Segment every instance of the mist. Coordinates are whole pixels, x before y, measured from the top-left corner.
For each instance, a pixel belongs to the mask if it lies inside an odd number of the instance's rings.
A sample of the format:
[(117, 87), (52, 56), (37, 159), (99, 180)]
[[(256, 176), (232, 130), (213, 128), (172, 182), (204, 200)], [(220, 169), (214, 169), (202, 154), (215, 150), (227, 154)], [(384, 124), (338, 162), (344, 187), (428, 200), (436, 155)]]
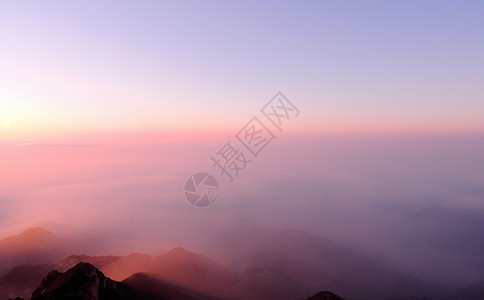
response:
[[(275, 140), (231, 183), (212, 166), (210, 158), (230, 137), (221, 135), (209, 142), (105, 143), (38, 144), (6, 143), (0, 145), (2, 157), (0, 192), (0, 226), (3, 230), (2, 237), (17, 233), (28, 227), (41, 226), (60, 236), (74, 238), (88, 237), (103, 240), (102, 246), (95, 254), (126, 255), (133, 252), (159, 254), (178, 246), (197, 252), (239, 271), (244, 269), (244, 233), (255, 228), (277, 232), (286, 229), (302, 230), (316, 236), (320, 236), (365, 254), (385, 266), (421, 278), (457, 287), (484, 279), (484, 260), (481, 254), (484, 249), (484, 159), (484, 137), (479, 135), (299, 135), (289, 132)], [(194, 208), (182, 197), (185, 180), (196, 171), (210, 172), (220, 184), (220, 193), (215, 203), (207, 208)]]

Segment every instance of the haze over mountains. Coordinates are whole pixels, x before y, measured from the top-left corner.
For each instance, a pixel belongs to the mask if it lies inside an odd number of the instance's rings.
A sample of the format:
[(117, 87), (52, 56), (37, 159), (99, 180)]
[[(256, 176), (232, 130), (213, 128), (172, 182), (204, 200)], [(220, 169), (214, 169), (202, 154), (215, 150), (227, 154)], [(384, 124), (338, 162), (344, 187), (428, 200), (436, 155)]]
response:
[[(132, 295), (139, 293), (148, 299), (165, 299), (168, 294), (170, 299), (231, 299), (235, 300), (252, 299), (304, 299), (324, 290), (329, 290), (346, 299), (409, 299), (414, 296), (423, 299), (458, 299), (462, 295), (479, 295), (482, 291), (482, 284), (476, 284), (453, 291), (447, 287), (393, 270), (386, 269), (383, 264), (328, 240), (301, 231), (289, 230), (277, 232), (256, 229), (244, 232), (247, 247), (239, 256), (241, 264), (236, 267), (224, 266), (204, 256), (179, 247), (173, 249), (162, 255), (150, 255), (138, 253), (122, 256), (93, 256), (82, 254), (65, 255), (65, 250), (81, 254), (87, 242), (97, 242), (93, 240), (60, 239), (47, 230), (40, 228), (31, 228), (18, 235), (0, 240), (0, 256), (4, 267), (0, 276), (0, 298), (19, 297), (37, 299), (56, 299), (53, 295), (76, 291), (84, 293), (81, 288), (68, 288), (84, 280), (83, 274), (94, 274), (98, 296), (116, 294), (113, 299), (134, 299)], [(241, 272), (236, 270), (242, 265), (250, 266)], [(24, 250), (13, 253), (18, 246)], [(94, 290), (90, 286), (86, 291)]]
[[(64, 273), (56, 271), (52, 271), (43, 279), (41, 284), (33, 293), (31, 299), (36, 300), (44, 299), (49, 300), (84, 299), (129, 300), (135, 299), (138, 300), (220, 300), (221, 298), (212, 297), (183, 288), (163, 281), (155, 276), (141, 273), (137, 273), (121, 282), (117, 282), (105, 277), (97, 268), (88, 263), (80, 263), (75, 266)], [(308, 300), (340, 300), (341, 298), (331, 292), (325, 291), (311, 296)]]
[[(180, 199), (180, 185), (188, 169), (201, 166), (197, 159), (216, 151), (215, 147), (194, 147), (181, 166), (170, 160), (158, 161), (160, 153), (169, 158), (184, 149), (177, 146), (158, 145), (146, 146), (86, 147), (62, 146), (43, 145), (22, 147), (5, 146), (12, 161), (23, 161), (23, 156), (33, 151), (46, 159), (37, 165), (27, 160), (35, 174), (42, 174), (33, 186), (21, 176), (14, 163), (6, 169), (13, 175), (0, 182), (2, 204), (1, 219), (4, 239), (0, 241), (1, 292), (5, 295), (29, 297), (50, 269), (65, 273), (80, 262), (87, 262), (118, 283), (138, 273), (137, 282), (160, 280), (168, 285), (211, 297), (230, 299), (303, 299), (321, 291), (330, 291), (346, 299), (405, 298), (416, 296), (437, 299), (461, 293), (478, 294), (484, 277), (483, 237), (484, 215), (481, 202), (483, 161), (478, 159), (484, 152), (484, 140), (467, 137), (430, 139), (415, 137), (405, 139), (381, 138), (306, 140), (292, 136), (293, 143), (268, 149), (263, 159), (235, 184), (223, 186), (224, 196), (207, 210), (195, 210)], [(19, 233), (30, 223), (49, 229), (35, 228)], [(159, 175), (159, 169), (170, 169), (170, 177)]]
[(95, 239), (69, 239), (59, 238), (50, 232), (42, 228), (30, 228), (17, 235), (8, 237), (0, 240), (0, 275), (15, 266), (33, 264), (40, 262), (45, 263), (53, 263), (71, 253), (80, 251), (84, 253), (90, 253), (100, 246), (100, 241)]

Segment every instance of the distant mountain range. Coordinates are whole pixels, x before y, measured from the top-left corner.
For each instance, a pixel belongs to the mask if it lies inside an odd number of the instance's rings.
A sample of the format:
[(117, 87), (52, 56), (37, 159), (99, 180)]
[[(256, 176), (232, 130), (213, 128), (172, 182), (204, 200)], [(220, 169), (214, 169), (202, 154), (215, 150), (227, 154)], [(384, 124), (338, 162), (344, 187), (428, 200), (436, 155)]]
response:
[[(126, 256), (107, 256), (67, 255), (53, 261), (67, 252), (78, 253), (92, 240), (76, 240), (58, 239), (50, 232), (41, 228), (32, 228), (19, 235), (0, 240), (0, 258), (4, 271), (0, 276), (0, 299), (19, 297), (37, 299), (204, 299), (210, 300), (221, 299), (231, 300), (302, 299), (357, 299), (482, 299), (484, 284), (480, 283), (452, 292), (440, 286), (391, 270), (383, 268), (366, 257), (327, 240), (301, 231), (289, 231), (275, 232), (256, 230), (247, 232), (245, 238), (248, 250), (242, 259), (249, 267), (241, 273), (220, 265), (203, 256), (178, 247), (162, 255), (154, 256), (139, 253)], [(339, 295), (319, 291), (331, 291)], [(469, 298), (458, 298), (465, 295)]]
[[(155, 276), (139, 273), (133, 275), (122, 282), (115, 281), (107, 277), (93, 265), (81, 262), (65, 272), (64, 273), (54, 270), (50, 272), (44, 277), (39, 286), (33, 293), (30, 299), (35, 300), (77, 300), (81, 299), (106, 300), (217, 300), (217, 298), (192, 291), (188, 289), (165, 282)], [(332, 293), (325, 291), (312, 296), (307, 299), (312, 300), (324, 299), (333, 300), (343, 299)]]
[(91, 250), (101, 243), (95, 239), (65, 239), (57, 237), (49, 231), (39, 227), (28, 229), (17, 235), (8, 237), (0, 240), (0, 275), (5, 273), (13, 267), (25, 264), (54, 263), (72, 253), (84, 253)]
[(40, 285), (33, 293), (31, 299), (34, 300), (56, 300), (79, 299), (117, 299), (121, 300), (136, 299), (144, 299), (148, 300), (161, 299), (168, 299), (155, 296), (130, 287), (122, 283), (114, 281), (106, 277), (96, 268), (92, 265), (87, 263), (80, 263), (75, 266), (64, 273), (54, 270), (49, 273), (42, 281)]
[(172, 283), (184, 286), (201, 292), (215, 294), (220, 292), (229, 286), (234, 285), (237, 281), (237, 276), (219, 265), (211, 261), (202, 255), (190, 252), (182, 248), (178, 247), (173, 249), (164, 255), (157, 256), (153, 256), (142, 254), (132, 254), (127, 256), (117, 257), (110, 256), (102, 257), (76, 256), (71, 256), (59, 262), (56, 266), (61, 270), (65, 270), (80, 262), (88, 262), (94, 265), (104, 272), (108, 276), (116, 280), (123, 280), (135, 273), (148, 273), (155, 274), (159, 277), (168, 280)]

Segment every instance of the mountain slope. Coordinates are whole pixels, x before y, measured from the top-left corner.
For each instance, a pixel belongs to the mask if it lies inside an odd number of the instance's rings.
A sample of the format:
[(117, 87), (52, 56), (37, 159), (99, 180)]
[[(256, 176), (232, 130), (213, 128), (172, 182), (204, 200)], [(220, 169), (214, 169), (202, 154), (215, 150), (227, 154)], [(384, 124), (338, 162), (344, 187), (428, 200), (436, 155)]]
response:
[(298, 230), (291, 230), (273, 231), (256, 228), (237, 233), (232, 233), (224, 237), (225, 245), (223, 252), (227, 260), (232, 267), (241, 271), (246, 270), (252, 267), (270, 263), (277, 259), (285, 259), (299, 261), (304, 261), (324, 266), (328, 272), (340, 272), (358, 269), (370, 268), (379, 266), (376, 262), (362, 254), (342, 246), (336, 243), (322, 237), (312, 235), (304, 231)]
[(324, 267), (307, 263), (303, 261), (299, 261), (283, 259), (278, 259), (270, 263), (254, 267), (240, 274), (240, 279), (237, 284), (225, 291), (224, 296), (228, 298), (239, 299), (255, 299), (259, 300), (270, 299), (303, 299), (321, 289), (321, 282), (329, 279)]
[(139, 290), (142, 290), (154, 295), (163, 295), (171, 300), (217, 300), (217, 298), (202, 294), (189, 289), (178, 286), (165, 281), (161, 279), (155, 274), (137, 273), (122, 281), (122, 282), (129, 286), (133, 287)]
[(318, 292), (318, 293), (306, 299), (307, 300), (343, 300), (342, 298), (335, 294), (331, 292), (327, 291), (321, 291), (323, 292)]
[(153, 256), (137, 253), (122, 257), (110, 256), (100, 256), (96, 257), (86, 256), (71, 256), (59, 262), (59, 269), (63, 270), (67, 269), (80, 262), (88, 262), (94, 265), (109, 277), (120, 281), (125, 279), (136, 273), (149, 273), (154, 274), (165, 281), (197, 291), (206, 294), (215, 295), (237, 282), (237, 278), (223, 267), (213, 262), (204, 256), (199, 254), (193, 253), (182, 248), (178, 247), (173, 249), (164, 255), (157, 256)]
[[(442, 296), (445, 290), (431, 284), (401, 273), (384, 269), (355, 251), (349, 250), (330, 241), (301, 231), (290, 230), (279, 232), (254, 230), (232, 245), (242, 250), (234, 254), (234, 258), (239, 258), (250, 267), (237, 275), (200, 254), (191, 252), (179, 247), (175, 248), (163, 255), (155, 256), (137, 253), (126, 256), (102, 256), (72, 255), (60, 260), (56, 265), (22, 265), (14, 268), (10, 267), (4, 276), (0, 276), (0, 297), (26, 296), (37, 286), (43, 276), (51, 270), (68, 273), (80, 263), (89, 263), (114, 280), (120, 281), (125, 280), (133, 286), (154, 293), (172, 293), (178, 297), (182, 294), (186, 296), (196, 292), (198, 296), (213, 297), (236, 300), (243, 299), (261, 300), (270, 299), (304, 299), (322, 290), (331, 290), (348, 299), (402, 299), (415, 296), (420, 297)], [(46, 230), (35, 228), (16, 236), (0, 241), (0, 250), (7, 254), (20, 257), (20, 261), (31, 260), (45, 261), (53, 251), (56, 256), (74, 246), (79, 251), (75, 241), (59, 239)], [(160, 290), (152, 289), (148, 283), (156, 284)], [(6, 258), (0, 255), (0, 261)], [(55, 271), (49, 277), (55, 277)], [(6, 261), (10, 263), (18, 260)], [(90, 246), (87, 241), (85, 246)]]
[(99, 241), (91, 239), (64, 239), (58, 238), (50, 232), (42, 228), (38, 227), (36, 228), (30, 228), (17, 235), (8, 237), (0, 240), (0, 275), (5, 273), (12, 268), (19, 265), (51, 264), (68, 255), (74, 253), (84, 253), (88, 252), (100, 244)]
[(79, 263), (71, 269), (64, 273), (53, 271), (46, 276), (39, 287), (32, 294), (32, 300), (73, 300), (77, 299), (108, 300), (129, 300), (133, 299), (146, 300), (162, 300), (167, 298), (153, 295), (133, 288), (119, 282), (114, 281), (106, 277), (96, 268), (92, 265), (87, 263)]
[(330, 290), (347, 299), (369, 300), (378, 299), (406, 299), (422, 297), (430, 298), (443, 295), (430, 284), (413, 277), (393, 271), (377, 269), (357, 270), (346, 273), (327, 273), (324, 266), (298, 261), (280, 259), (271, 263), (249, 269), (241, 274), (239, 283), (228, 290), (223, 294), (226, 298), (239, 299), (252, 299), (256, 300), (275, 299), (285, 300), (296, 299), (303, 299), (321, 290)]
[(302, 299), (322, 290), (330, 290), (345, 298), (352, 299), (404, 299), (410, 297), (423, 297), (442, 296), (441, 287), (437, 287), (433, 284), (402, 273), (386, 269), (383, 265), (355, 251), (346, 248), (326, 239), (312, 235), (303, 231), (291, 230), (286, 230), (278, 232), (258, 229), (253, 229), (233, 236), (229, 241), (230, 248), (224, 249), (228, 253), (234, 253), (232, 261), (252, 267), (241, 273), (241, 280), (227, 294), (247, 294), (254, 299)]

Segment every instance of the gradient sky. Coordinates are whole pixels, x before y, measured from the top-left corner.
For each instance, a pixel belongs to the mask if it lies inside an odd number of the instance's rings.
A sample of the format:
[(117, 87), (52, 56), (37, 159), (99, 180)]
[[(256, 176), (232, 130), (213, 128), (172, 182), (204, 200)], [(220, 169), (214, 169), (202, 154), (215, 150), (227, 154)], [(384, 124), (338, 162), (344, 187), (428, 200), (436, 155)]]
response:
[(303, 130), (339, 132), (484, 132), (483, 70), (484, 30), (482, 19), (484, 4), (479, 1), (367, 1), (363, 2), (315, 1), (298, 2), (294, 1), (246, 1), (238, 3), (223, 1), (145, 1), (141, 2), (119, 1), (87, 2), (74, 1), (8, 1), (2, 3), (0, 13), (0, 141), (36, 140), (60, 133), (131, 130), (211, 130), (223, 128), (234, 132), (279, 90), (299, 106), (304, 115), (294, 127)]
[[(484, 1), (218, 1), (3, 1), (0, 5), (0, 238), (34, 225), (52, 222), (99, 230), (122, 244), (115, 253), (146, 252), (165, 246), (185, 246), (192, 250), (204, 250), (200, 246), (213, 246), (208, 239), (218, 231), (254, 226), (278, 229), (302, 229), (393, 261), (402, 270), (417, 275), (429, 272), (470, 281), (475, 265), (465, 251), (482, 244), (482, 240), (461, 240), (469, 232), (483, 233), (479, 224), (466, 227), (467, 216), (454, 227), (447, 215), (465, 216), (469, 212), (484, 216)], [(183, 186), (194, 172), (207, 172), (217, 175), (210, 158), (280, 90), (302, 111), (232, 185), (219, 175), (220, 195), (214, 204), (204, 209), (193, 208), (184, 198)], [(455, 253), (439, 247), (440, 233), (446, 231), (457, 244)], [(441, 213), (430, 220), (408, 217), (429, 208)], [(442, 231), (441, 224), (455, 228)]]

